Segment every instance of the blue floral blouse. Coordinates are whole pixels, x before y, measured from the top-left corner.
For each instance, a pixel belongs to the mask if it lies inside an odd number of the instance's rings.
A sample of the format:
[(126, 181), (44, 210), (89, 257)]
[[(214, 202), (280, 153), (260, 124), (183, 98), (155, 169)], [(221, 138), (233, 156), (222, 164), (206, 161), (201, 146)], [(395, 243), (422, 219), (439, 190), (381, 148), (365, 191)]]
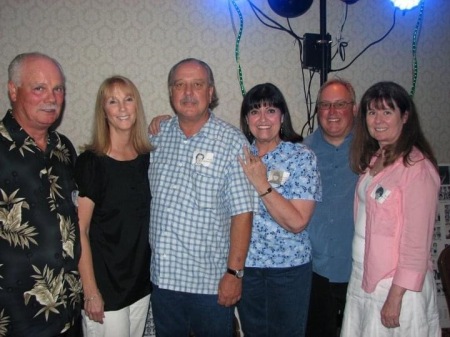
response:
[[(258, 211), (254, 213), (251, 241), (245, 267), (272, 268), (280, 268), (298, 266), (311, 261), (311, 246), (309, 236), (306, 230), (296, 234), (288, 231), (278, 225), (270, 215), (263, 202), (259, 200)], [(302, 144), (286, 142), (281, 142), (274, 150), (266, 154), (262, 159), (267, 168), (268, 179), (271, 186), (287, 199), (299, 199), (321, 201), (322, 195), (321, 182), (316, 157), (312, 150)], [(256, 146), (252, 143), (251, 152), (257, 154)]]

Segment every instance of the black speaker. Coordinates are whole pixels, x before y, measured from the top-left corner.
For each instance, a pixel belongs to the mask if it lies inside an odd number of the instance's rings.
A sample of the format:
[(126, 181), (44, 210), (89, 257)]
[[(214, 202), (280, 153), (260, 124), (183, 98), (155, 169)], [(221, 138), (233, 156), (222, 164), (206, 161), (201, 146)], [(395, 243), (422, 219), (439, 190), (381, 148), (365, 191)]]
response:
[(302, 67), (308, 69), (317, 71), (322, 69), (322, 48), (326, 48), (325, 51), (325, 69), (326, 73), (331, 67), (331, 45), (330, 47), (331, 37), (328, 33), (325, 40), (321, 40), (321, 35), (319, 34), (306, 33), (303, 37), (303, 62)]

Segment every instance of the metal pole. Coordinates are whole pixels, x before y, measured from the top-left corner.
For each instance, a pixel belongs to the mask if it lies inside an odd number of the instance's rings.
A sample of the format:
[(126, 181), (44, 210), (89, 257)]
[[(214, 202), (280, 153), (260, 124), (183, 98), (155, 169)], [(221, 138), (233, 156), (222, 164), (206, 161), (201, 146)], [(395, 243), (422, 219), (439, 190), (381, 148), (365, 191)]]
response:
[(328, 67), (328, 48), (330, 48), (327, 38), (326, 17), (326, 0), (320, 0), (320, 35), (321, 57), (320, 82), (320, 86), (327, 81)]

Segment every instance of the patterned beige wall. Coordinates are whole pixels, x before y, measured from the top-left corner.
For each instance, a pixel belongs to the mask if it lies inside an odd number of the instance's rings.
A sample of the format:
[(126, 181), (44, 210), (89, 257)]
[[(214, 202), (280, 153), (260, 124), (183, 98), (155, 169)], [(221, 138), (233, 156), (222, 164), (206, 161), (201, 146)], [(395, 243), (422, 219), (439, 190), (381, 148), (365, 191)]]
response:
[[(95, 94), (100, 83), (105, 77), (118, 73), (131, 78), (141, 91), (148, 119), (158, 114), (171, 112), (167, 98), (166, 79), (170, 67), (184, 57), (196, 57), (205, 60), (214, 70), (221, 103), (215, 112), (237, 126), (241, 95), (234, 56), (235, 40), (233, 25), (239, 27), (239, 17), (227, 0), (0, 0), (0, 80), (4, 88), (0, 92), (1, 116), (9, 105), (6, 89), (7, 66), (16, 54), (28, 51), (40, 51), (57, 58), (64, 67), (67, 79), (67, 102), (64, 118), (59, 130), (69, 136), (77, 147), (89, 140)], [(419, 70), (415, 99), (422, 117), (423, 127), (441, 162), (450, 162), (450, 117), (449, 104), (450, 72), (448, 66), (450, 51), (450, 0), (425, 0), (424, 17), (417, 50)], [(240, 48), (240, 59), (247, 89), (258, 83), (270, 81), (279, 86), (285, 94), (294, 117), (295, 127), (300, 130), (306, 120), (304, 87), (297, 43), (287, 33), (264, 26), (257, 18), (246, 0), (235, 0), (243, 16), (244, 27)], [(410, 90), (412, 83), (412, 40), (419, 13), (418, 8), (405, 13), (397, 12), (395, 28), (386, 39), (368, 50), (346, 70), (328, 75), (347, 78), (353, 82), (359, 96), (374, 82), (382, 80), (395, 80)], [(390, 0), (361, 0), (348, 7), (348, 18), (341, 35), (348, 43), (345, 62), (335, 57), (331, 67), (337, 69), (346, 65), (368, 44), (380, 38), (392, 24), (394, 11)], [(314, 0), (312, 7), (303, 15), (289, 21), (297, 35), (319, 32), (319, 0)], [(339, 34), (345, 6), (341, 0), (327, 0), (328, 13), (327, 18), (328, 30), (334, 40)], [(253, 0), (254, 4), (270, 17), (286, 27), (288, 22), (271, 11), (266, 0)], [(311, 81), (311, 95), (314, 100), (320, 79), (317, 73)], [(310, 81), (309, 71), (304, 71), (305, 83)]]

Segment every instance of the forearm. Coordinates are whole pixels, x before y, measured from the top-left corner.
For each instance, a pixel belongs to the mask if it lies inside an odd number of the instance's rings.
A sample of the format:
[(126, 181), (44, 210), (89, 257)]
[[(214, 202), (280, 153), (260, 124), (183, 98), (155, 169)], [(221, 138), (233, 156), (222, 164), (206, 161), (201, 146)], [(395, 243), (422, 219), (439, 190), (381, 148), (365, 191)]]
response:
[(99, 293), (96, 281), (95, 276), (92, 258), (92, 253), (89, 241), (89, 236), (85, 233), (81, 233), (80, 236), (82, 251), (78, 266), (83, 288), (85, 298), (90, 298), (94, 296), (98, 296)]
[(244, 213), (233, 216), (231, 220), (230, 239), (230, 246), (227, 264), (229, 268), (236, 269), (243, 269), (249, 246), (250, 242), (251, 230), (252, 227), (253, 213), (249, 212), (248, 213)]
[(78, 197), (78, 212), (80, 231), (81, 255), (78, 266), (85, 296), (87, 298), (98, 295), (97, 283), (96, 283), (93, 264), (89, 233), (91, 220), (95, 204), (87, 197)]
[(288, 231), (295, 233), (298, 233), (304, 230), (309, 222), (313, 213), (315, 206), (315, 201), (309, 200), (289, 200), (285, 198), (274, 189), (270, 193), (262, 197), (262, 200), (266, 208), (270, 215), (274, 220), (279, 225)]
[[(234, 270), (242, 270), (244, 267), (250, 241), (252, 221), (253, 216), (251, 212), (233, 216), (231, 221), (230, 238), (230, 248), (227, 263), (227, 267)], [(218, 285), (218, 302), (220, 305), (229, 306), (233, 305), (240, 299), (242, 290), (242, 279), (228, 273), (224, 269), (224, 273)]]

